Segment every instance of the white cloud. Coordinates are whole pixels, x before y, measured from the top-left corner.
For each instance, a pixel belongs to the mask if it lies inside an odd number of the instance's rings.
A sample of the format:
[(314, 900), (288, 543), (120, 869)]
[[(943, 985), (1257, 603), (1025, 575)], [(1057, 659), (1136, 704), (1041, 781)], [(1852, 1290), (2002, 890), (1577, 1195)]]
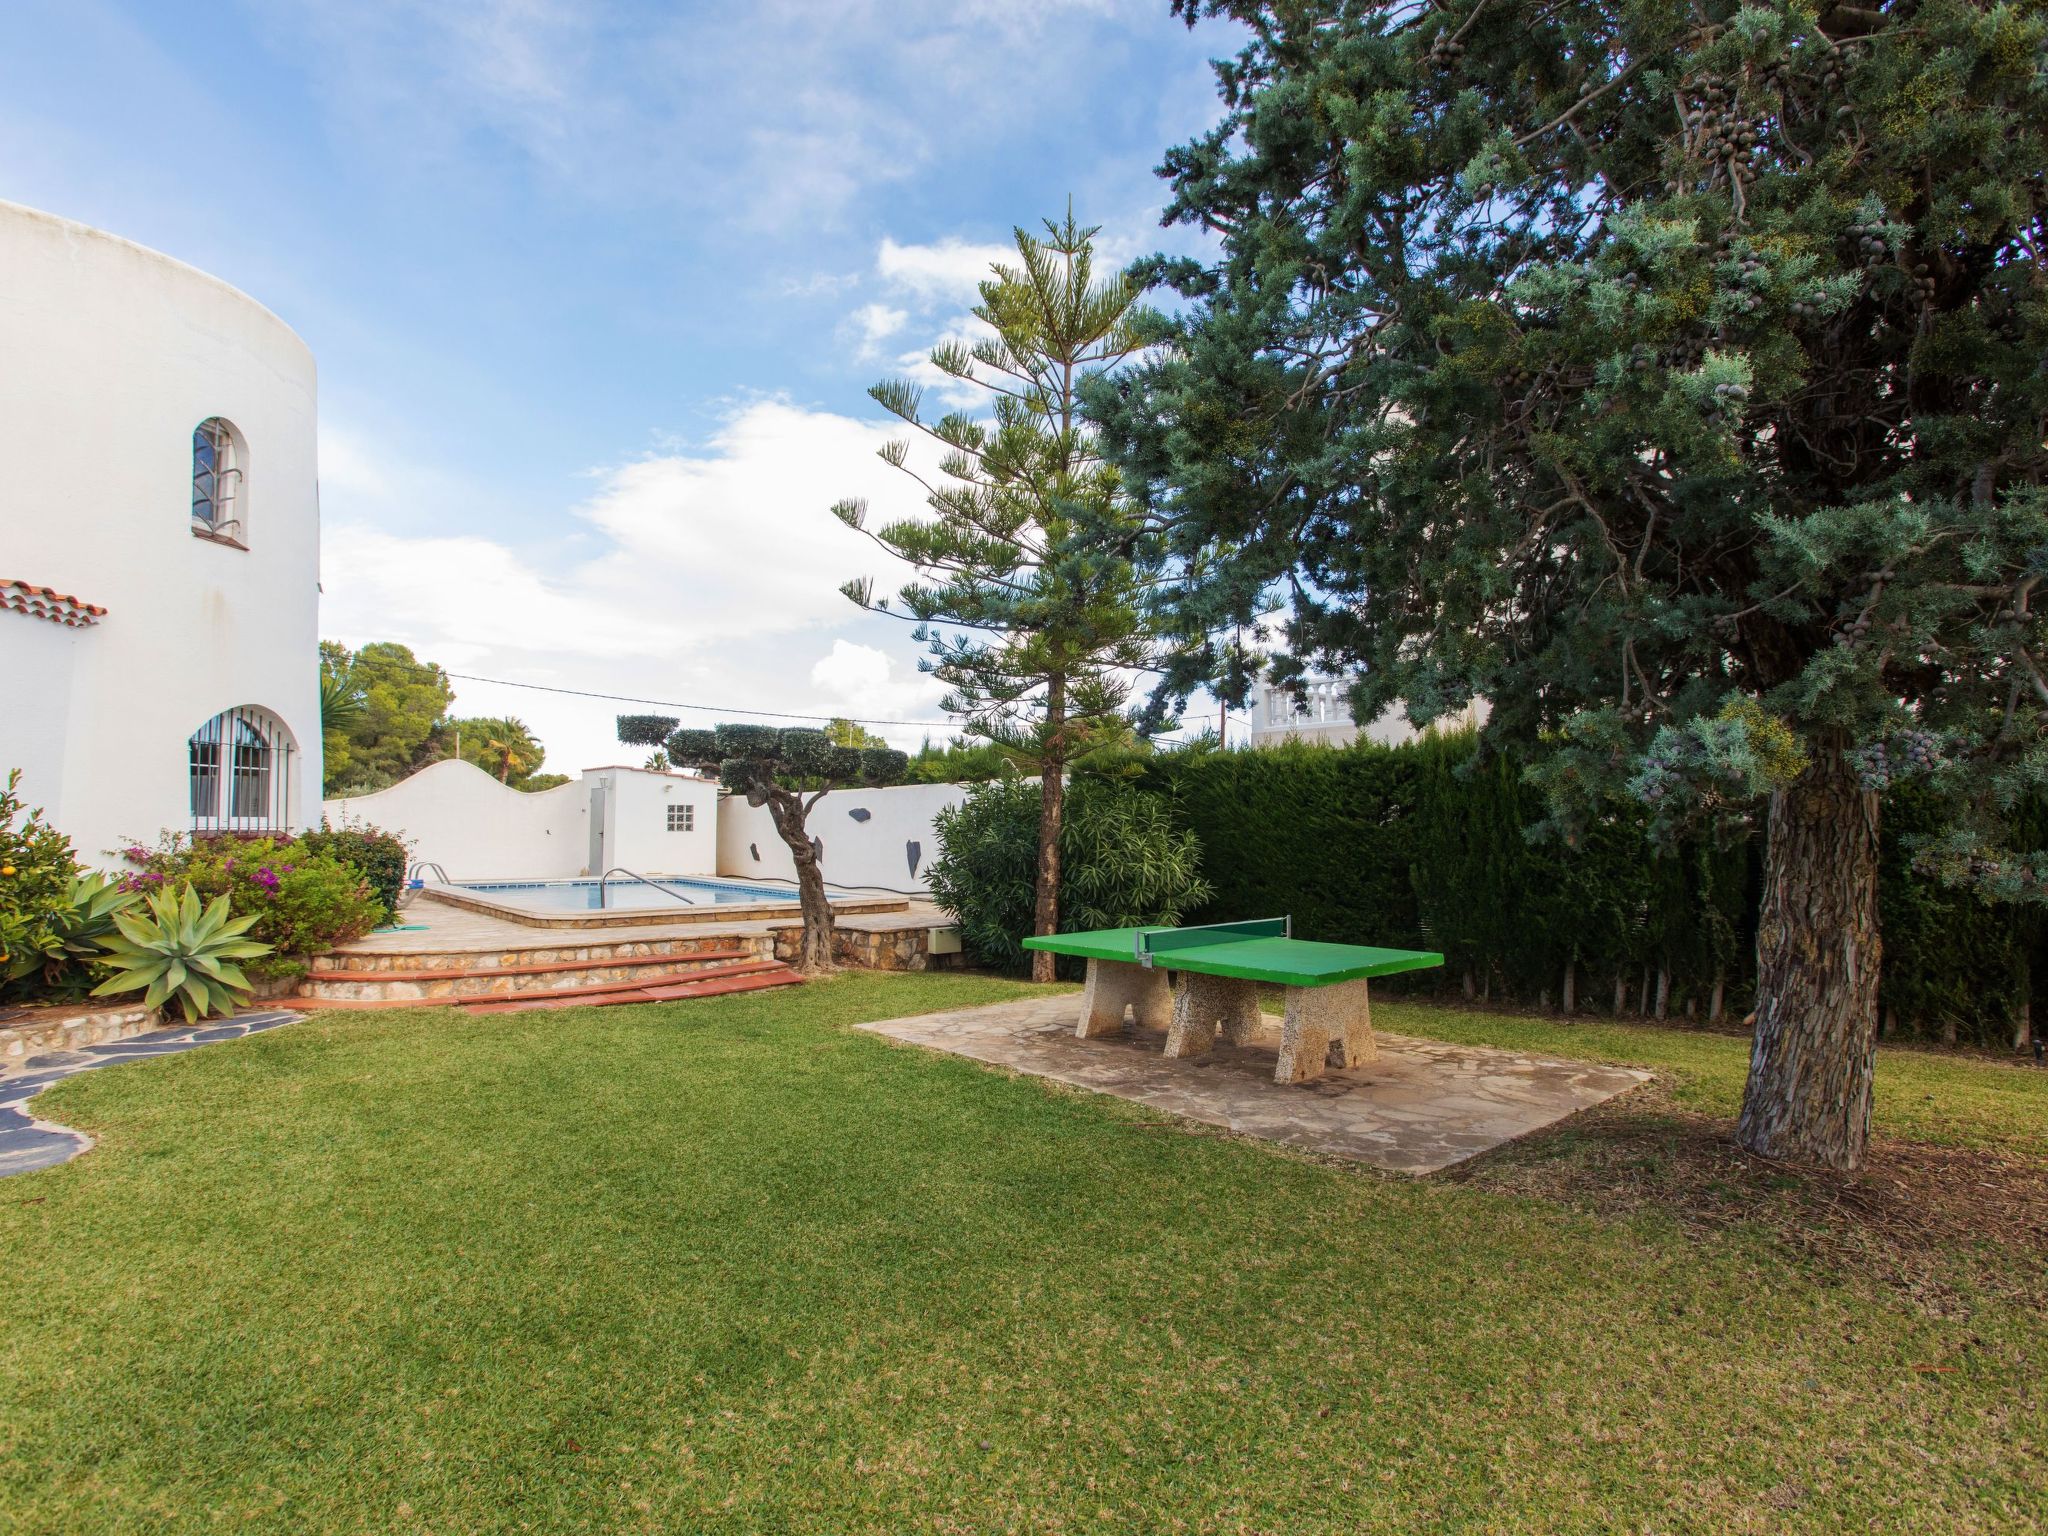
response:
[(878, 303), (868, 303), (855, 310), (848, 318), (847, 325), (857, 344), (859, 357), (864, 361), (879, 355), (880, 344), (901, 331), (910, 318), (907, 311)]
[[(943, 683), (912, 668), (899, 669), (896, 658), (879, 648), (836, 637), (829, 652), (815, 663), (810, 672), (811, 683), (824, 694), (843, 701), (847, 715), (874, 719), (937, 718), (939, 702), (945, 691)], [(922, 731), (911, 731), (912, 740), (921, 737)], [(899, 735), (884, 727), (883, 735)]]
[[(522, 547), (483, 536), (412, 535), (417, 511), (402, 494), (347, 472), (327, 486), (329, 522), (323, 553), (323, 633), (353, 644), (393, 638), (453, 670), (493, 678), (712, 706), (937, 721), (938, 687), (918, 677), (907, 629), (856, 609), (836, 588), (848, 578), (872, 574), (883, 593), (907, 580), (910, 569), (832, 517), (828, 508), (843, 496), (865, 497), (877, 522), (923, 511), (917, 484), (875, 457), (887, 428), (769, 397), (737, 407), (706, 442), (602, 470), (594, 494), (562, 515), (563, 538)], [(629, 705), (457, 681), (460, 713), (514, 713), (536, 727), (558, 771), (620, 759), (611, 717)], [(911, 746), (928, 731), (919, 724), (885, 733)], [(329, 430), (328, 443), (349, 441), (346, 426)]]
[(1016, 252), (1007, 245), (970, 243), (950, 236), (933, 243), (903, 244), (890, 237), (883, 238), (877, 253), (875, 271), (886, 284), (926, 305), (973, 303), (978, 297), (978, 284), (991, 275), (991, 265), (998, 261), (1014, 264)]

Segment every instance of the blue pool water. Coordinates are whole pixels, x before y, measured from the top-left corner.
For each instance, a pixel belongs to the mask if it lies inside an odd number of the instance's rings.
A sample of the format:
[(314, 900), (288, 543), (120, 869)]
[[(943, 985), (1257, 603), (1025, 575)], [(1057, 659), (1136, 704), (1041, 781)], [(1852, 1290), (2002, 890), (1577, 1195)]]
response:
[(766, 901), (795, 901), (795, 888), (751, 887), (710, 880), (664, 879), (653, 881), (662, 891), (636, 880), (615, 877), (602, 889), (596, 879), (541, 881), (459, 882), (456, 888), (475, 892), (506, 905), (545, 911), (577, 911), (611, 909), (651, 910)]

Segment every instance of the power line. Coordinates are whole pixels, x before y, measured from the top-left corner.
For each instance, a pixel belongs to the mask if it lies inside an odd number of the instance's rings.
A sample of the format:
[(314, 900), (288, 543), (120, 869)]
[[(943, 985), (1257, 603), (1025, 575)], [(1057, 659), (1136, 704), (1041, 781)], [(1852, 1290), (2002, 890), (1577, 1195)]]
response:
[(958, 721), (882, 719), (772, 711), (731, 706), (714, 706), (610, 694), (593, 691), (489, 678), (447, 670), (448, 677), (494, 685), (604, 700), (655, 706), (666, 709), (693, 710), (721, 714), (752, 715), (780, 719), (830, 721), (837, 719), (865, 725), (934, 727), (955, 730), (961, 729)]

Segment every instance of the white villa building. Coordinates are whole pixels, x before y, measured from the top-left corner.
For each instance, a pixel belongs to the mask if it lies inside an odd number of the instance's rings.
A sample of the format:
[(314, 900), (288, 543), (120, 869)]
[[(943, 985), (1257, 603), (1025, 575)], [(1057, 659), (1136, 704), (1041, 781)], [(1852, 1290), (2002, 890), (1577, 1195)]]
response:
[[(1297, 701), (1293, 690), (1261, 679), (1254, 684), (1248, 699), (1251, 745), (1256, 749), (1296, 740), (1344, 747), (1362, 738), (1383, 745), (1396, 745), (1416, 739), (1420, 733), (1409, 723), (1400, 705), (1393, 706), (1363, 729), (1351, 717), (1347, 681), (1319, 676), (1305, 680), (1305, 703)], [(1475, 702), (1454, 721), (1443, 722), (1448, 728), (1482, 724), (1486, 716), (1486, 705)]]
[(259, 303), (207, 274), (106, 232), (0, 201), (0, 446), (10, 470), (0, 509), (0, 773), (22, 769), (21, 793), (93, 864), (128, 839), (153, 840), (160, 832), (295, 829), (319, 818), (321, 773), (317, 648), (319, 530), (314, 359), (304, 342)]

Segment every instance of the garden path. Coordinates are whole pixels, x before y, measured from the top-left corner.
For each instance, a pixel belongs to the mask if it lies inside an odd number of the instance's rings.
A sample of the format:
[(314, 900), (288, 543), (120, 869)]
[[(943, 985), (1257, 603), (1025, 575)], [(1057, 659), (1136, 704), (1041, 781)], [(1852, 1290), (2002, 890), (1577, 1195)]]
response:
[(135, 1059), (180, 1053), (224, 1040), (237, 1039), (295, 1021), (300, 1015), (289, 1011), (262, 1010), (202, 1023), (169, 1026), (108, 1043), (43, 1053), (26, 1059), (19, 1070), (0, 1076), (0, 1178), (56, 1166), (77, 1157), (91, 1147), (92, 1139), (77, 1130), (36, 1119), (27, 1108), (28, 1101), (49, 1085), (80, 1073)]

